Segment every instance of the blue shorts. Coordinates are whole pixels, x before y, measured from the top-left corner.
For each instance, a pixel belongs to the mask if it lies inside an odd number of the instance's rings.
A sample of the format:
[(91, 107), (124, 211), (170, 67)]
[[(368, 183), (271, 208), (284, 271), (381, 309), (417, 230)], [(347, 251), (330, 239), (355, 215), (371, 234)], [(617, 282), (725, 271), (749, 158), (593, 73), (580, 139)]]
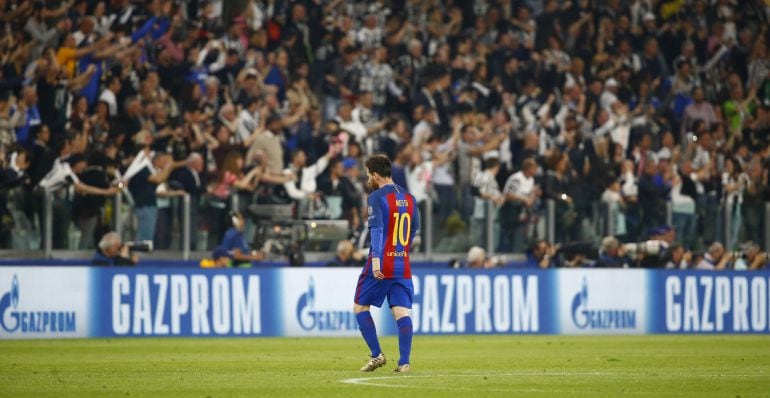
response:
[(413, 284), (411, 278), (407, 279), (402, 278), (378, 280), (371, 276), (361, 274), (359, 278), (354, 298), (354, 302), (359, 305), (371, 305), (377, 307), (381, 307), (386, 297), (390, 307), (397, 306), (403, 307), (411, 309), (413, 298)]

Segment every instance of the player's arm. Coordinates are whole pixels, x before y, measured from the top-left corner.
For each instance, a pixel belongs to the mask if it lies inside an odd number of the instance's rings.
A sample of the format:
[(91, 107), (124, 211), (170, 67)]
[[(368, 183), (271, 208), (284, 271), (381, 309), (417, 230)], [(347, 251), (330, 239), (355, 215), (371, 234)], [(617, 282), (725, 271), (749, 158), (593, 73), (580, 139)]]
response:
[(410, 241), (410, 245), (414, 240), (416, 236), (417, 238), (420, 234), (421, 222), (419, 209), (416, 205), (416, 200), (413, 207), (413, 211), (412, 218), (413, 216), (412, 224)]
[(384, 226), (381, 206), (379, 203), (379, 196), (372, 194), (367, 199), (368, 205), (369, 223), (371, 244), (372, 268), (373, 276), (379, 280), (384, 279), (384, 275), (381, 270), (381, 266), (384, 237)]

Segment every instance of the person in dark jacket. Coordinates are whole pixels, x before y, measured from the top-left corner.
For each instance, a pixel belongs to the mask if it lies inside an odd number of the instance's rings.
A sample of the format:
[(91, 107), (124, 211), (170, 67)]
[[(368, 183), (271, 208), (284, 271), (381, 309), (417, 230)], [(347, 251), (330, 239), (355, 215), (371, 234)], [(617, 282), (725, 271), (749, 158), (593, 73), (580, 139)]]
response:
[(611, 236), (609, 236), (602, 239), (599, 255), (595, 265), (596, 268), (629, 268), (631, 264), (631, 259), (626, 255), (624, 247), (620, 243), (618, 239)]
[(642, 211), (643, 227), (645, 230), (659, 226), (665, 223), (666, 201), (670, 190), (670, 186), (665, 177), (659, 171), (658, 165), (654, 158), (649, 158), (645, 161), (643, 174), (640, 176), (638, 185), (639, 189), (639, 204)]
[(364, 265), (364, 257), (355, 251), (355, 247), (350, 240), (342, 240), (338, 242), (335, 258), (327, 263), (326, 265), (330, 267), (360, 267)]
[(130, 253), (128, 245), (124, 245), (119, 235), (115, 232), (109, 232), (101, 238), (98, 247), (91, 261), (91, 265), (108, 266), (125, 266), (136, 265), (138, 262), (138, 256), (134, 253)]
[[(81, 231), (81, 235), (79, 246), (81, 250), (94, 248), (95, 236), (99, 222), (101, 212), (106, 200), (105, 196), (95, 195), (75, 194), (73, 201), (72, 210), (74, 222)], [(88, 158), (88, 165), (79, 177), (82, 182), (91, 186), (106, 189), (110, 187), (110, 175), (112, 174), (107, 171), (109, 161), (102, 153), (95, 153)], [(109, 164), (114, 170), (114, 164)]]
[[(203, 157), (195, 151), (187, 157), (186, 166), (173, 171), (169, 178), (170, 181), (190, 195), (190, 221), (189, 225), (190, 233), (190, 246), (191, 250), (196, 250), (197, 246), (197, 234), (199, 221), (200, 203), (202, 195), (206, 190), (206, 185), (203, 174), (204, 166)], [(181, 207), (179, 211), (184, 211)], [(179, 218), (182, 219), (181, 213)]]

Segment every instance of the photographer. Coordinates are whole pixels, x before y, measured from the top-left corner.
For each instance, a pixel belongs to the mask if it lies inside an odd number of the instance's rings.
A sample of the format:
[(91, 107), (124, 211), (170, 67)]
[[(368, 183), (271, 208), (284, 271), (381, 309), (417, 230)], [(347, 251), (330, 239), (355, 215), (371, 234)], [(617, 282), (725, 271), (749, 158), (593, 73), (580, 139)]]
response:
[(668, 260), (665, 265), (665, 269), (675, 269), (684, 270), (689, 269), (692, 263), (693, 253), (685, 250), (685, 248), (680, 244), (676, 243), (669, 247), (670, 256)]
[(495, 268), (502, 265), (501, 260), (496, 257), (491, 257), (487, 256), (486, 250), (479, 246), (472, 246), (467, 253), (467, 257), (465, 266), (469, 268), (480, 269), (488, 269)]
[(742, 253), (735, 259), (733, 268), (736, 270), (759, 270), (770, 264), (770, 258), (767, 253), (761, 251), (761, 247), (755, 243), (750, 241), (741, 245)]
[(555, 268), (559, 266), (558, 259), (556, 255), (559, 249), (559, 245), (551, 245), (545, 240), (538, 240), (526, 254), (526, 266), (529, 268)]
[(119, 235), (115, 232), (107, 232), (101, 239), (91, 262), (92, 265), (107, 266), (115, 266), (136, 265), (139, 259), (136, 253), (131, 253), (129, 245), (124, 245)]
[(730, 263), (732, 259), (732, 255), (726, 251), (723, 245), (718, 242), (714, 242), (709, 247), (708, 251), (704, 255), (701, 261), (696, 264), (696, 269), (701, 270), (723, 270), (727, 268), (728, 263)]
[(608, 236), (602, 239), (599, 255), (595, 266), (598, 268), (630, 268), (631, 261), (628, 256), (627, 257), (625, 247), (621, 245), (617, 238), (610, 236)]
[(250, 249), (247, 243), (243, 232), (245, 228), (245, 221), (243, 216), (238, 212), (231, 212), (230, 219), (232, 226), (226, 231), (221, 243), (222, 246), (232, 254), (232, 261), (234, 266), (239, 267), (250, 267), (254, 261), (262, 261), (265, 257), (265, 253), (260, 251)]
[(667, 225), (648, 229), (648, 240), (636, 243), (631, 243), (626, 245), (626, 251), (635, 261), (637, 266), (641, 268), (663, 268), (667, 264), (671, 257), (671, 252), (668, 248), (676, 241), (676, 233), (675, 229)]
[(338, 242), (336, 252), (336, 257), (325, 265), (331, 267), (360, 267), (364, 265), (365, 257), (364, 255), (356, 250), (353, 244), (350, 240), (342, 240)]

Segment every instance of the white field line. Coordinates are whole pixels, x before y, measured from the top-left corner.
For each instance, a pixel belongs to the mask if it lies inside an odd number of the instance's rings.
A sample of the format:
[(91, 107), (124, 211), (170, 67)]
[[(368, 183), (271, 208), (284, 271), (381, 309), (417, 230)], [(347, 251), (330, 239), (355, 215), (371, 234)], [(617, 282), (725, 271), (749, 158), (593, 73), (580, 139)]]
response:
[[(595, 376), (624, 376), (628, 375), (641, 376), (637, 373), (601, 372), (516, 372), (500, 373), (478, 372), (457, 372), (453, 373), (433, 373), (417, 375), (406, 375), (382, 376), (342, 379), (340, 382), (346, 384), (378, 387), (441, 390), (477, 390), (478, 388), (470, 388), (454, 386), (426, 386), (403, 384), (391, 384), (383, 381), (392, 379), (450, 377), (478, 377), (483, 376), (487, 377), (544, 376), (550, 377), (559, 376), (576, 377)], [(484, 391), (517, 392), (534, 392), (576, 394), (595, 394), (595, 391), (567, 390), (557, 390), (526, 388), (522, 389), (513, 387), (509, 389), (484, 389)], [(766, 377), (761, 371), (756, 374), (711, 374), (706, 377)], [(679, 377), (688, 376), (683, 373), (674, 374), (667, 373), (663, 375), (652, 374), (644, 375), (650, 377), (671, 376)], [(648, 395), (654, 393), (639, 391), (624, 391), (624, 394)], [(653, 394), (660, 395), (660, 391)]]

